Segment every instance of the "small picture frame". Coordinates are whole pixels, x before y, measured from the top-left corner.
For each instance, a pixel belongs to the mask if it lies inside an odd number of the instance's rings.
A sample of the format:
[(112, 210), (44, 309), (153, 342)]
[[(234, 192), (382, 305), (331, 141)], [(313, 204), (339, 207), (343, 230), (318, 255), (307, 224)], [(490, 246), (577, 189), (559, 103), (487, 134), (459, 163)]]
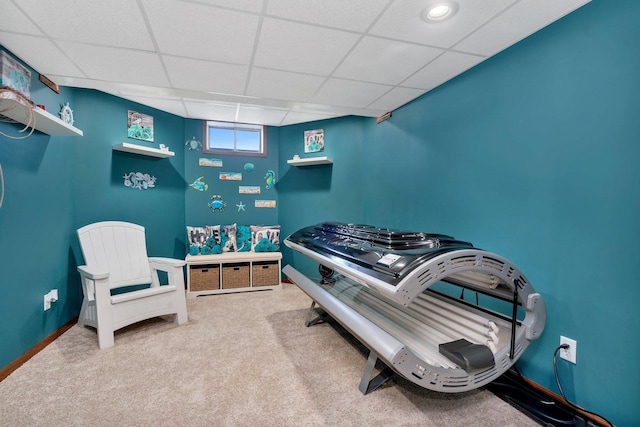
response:
[(315, 130), (304, 131), (304, 152), (309, 153), (322, 152), (324, 149), (324, 129), (317, 129)]
[(130, 138), (154, 142), (153, 121), (153, 117), (152, 116), (129, 110), (127, 123), (128, 127), (127, 135)]

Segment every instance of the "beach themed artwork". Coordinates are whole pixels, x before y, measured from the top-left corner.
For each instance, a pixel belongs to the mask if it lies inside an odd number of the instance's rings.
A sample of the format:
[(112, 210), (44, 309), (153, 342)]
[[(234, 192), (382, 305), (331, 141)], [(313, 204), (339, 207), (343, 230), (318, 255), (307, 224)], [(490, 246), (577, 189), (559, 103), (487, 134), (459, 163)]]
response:
[(238, 207), (238, 212), (242, 211), (246, 211), (245, 210), (246, 205), (242, 203), (242, 200), (240, 203), (236, 204), (237, 209)]
[(242, 173), (238, 172), (220, 172), (219, 175), (219, 180), (236, 181), (241, 181), (242, 179)]
[(223, 164), (222, 160), (218, 159), (210, 158), (200, 158), (199, 161), (199, 166), (208, 167), (221, 167), (224, 165)]
[(208, 184), (203, 181), (204, 176), (199, 176), (194, 182), (190, 184), (190, 187), (194, 189), (202, 192), (207, 190), (208, 188)]
[(59, 115), (61, 119), (61, 120), (70, 125), (73, 125), (74, 123), (73, 111), (70, 106), (69, 102), (64, 103), (66, 104), (61, 104), (61, 107)]
[(255, 200), (254, 204), (255, 208), (275, 208), (276, 206), (276, 201), (274, 200)]
[(271, 189), (275, 183), (276, 182), (275, 173), (273, 170), (268, 170), (264, 178), (266, 183), (265, 187), (267, 188), (265, 189)]
[(214, 212), (219, 212), (223, 211), (226, 206), (226, 202), (222, 201), (222, 196), (218, 195), (212, 195), (210, 201), (208, 204), (209, 208)]
[(244, 170), (247, 172), (253, 172), (255, 169), (255, 165), (252, 163), (249, 162), (244, 165)]
[(144, 190), (155, 187), (156, 177), (150, 175), (146, 173), (136, 172), (132, 172), (123, 174), (124, 184), (125, 186), (134, 189)]
[(239, 186), (239, 194), (260, 194), (261, 190), (262, 189), (258, 186)]
[(324, 129), (317, 129), (315, 130), (304, 131), (304, 152), (309, 153), (322, 152), (324, 149)]
[(185, 145), (189, 151), (194, 150), (199, 150), (202, 146), (201, 142), (197, 140), (195, 136), (193, 136), (191, 140), (187, 140), (185, 143)]
[(129, 110), (128, 113), (128, 137), (141, 140), (150, 141), (154, 141), (153, 124), (153, 118), (152, 116)]

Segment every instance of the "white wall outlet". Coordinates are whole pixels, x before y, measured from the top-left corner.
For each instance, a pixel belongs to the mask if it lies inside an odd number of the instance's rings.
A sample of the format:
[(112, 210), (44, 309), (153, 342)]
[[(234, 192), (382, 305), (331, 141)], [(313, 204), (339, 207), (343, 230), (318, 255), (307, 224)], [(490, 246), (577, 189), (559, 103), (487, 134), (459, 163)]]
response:
[(570, 362), (576, 365), (577, 349), (577, 341), (572, 339), (561, 336), (560, 339), (560, 344), (566, 344), (570, 347), (566, 349), (560, 349), (560, 356), (561, 358)]
[(58, 290), (56, 289), (51, 290), (51, 291), (44, 295), (44, 311), (48, 311), (51, 307), (51, 303), (56, 302), (58, 299)]

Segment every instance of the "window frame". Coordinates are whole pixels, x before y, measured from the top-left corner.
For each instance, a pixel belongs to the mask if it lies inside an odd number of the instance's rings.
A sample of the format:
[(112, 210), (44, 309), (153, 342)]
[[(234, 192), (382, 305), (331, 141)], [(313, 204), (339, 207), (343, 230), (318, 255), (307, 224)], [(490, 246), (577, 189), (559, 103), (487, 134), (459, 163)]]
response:
[[(246, 123), (226, 122), (215, 120), (203, 120), (203, 130), (204, 140), (202, 146), (202, 153), (209, 154), (237, 156), (267, 157), (267, 127), (264, 125), (259, 125)], [(210, 148), (209, 141), (209, 128), (229, 129), (233, 129), (234, 133), (234, 148), (232, 149)], [(236, 140), (235, 133), (239, 130), (248, 130), (255, 131), (259, 130), (261, 151), (255, 151), (237, 150), (235, 146), (236, 144)]]

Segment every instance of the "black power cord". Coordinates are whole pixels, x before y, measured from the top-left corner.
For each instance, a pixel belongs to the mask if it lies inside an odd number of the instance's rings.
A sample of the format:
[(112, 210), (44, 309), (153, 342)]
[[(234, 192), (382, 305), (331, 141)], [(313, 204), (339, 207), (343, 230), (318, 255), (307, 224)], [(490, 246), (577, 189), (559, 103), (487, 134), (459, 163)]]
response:
[(558, 352), (562, 349), (567, 349), (571, 347), (567, 343), (562, 344), (555, 349), (553, 356), (553, 366), (555, 378), (558, 388), (563, 399), (565, 403), (574, 408), (585, 413), (598, 417), (605, 421), (610, 427), (613, 427), (613, 424), (608, 420), (602, 416), (593, 412), (587, 410), (571, 402), (567, 399), (560, 383), (557, 368), (557, 358)]

